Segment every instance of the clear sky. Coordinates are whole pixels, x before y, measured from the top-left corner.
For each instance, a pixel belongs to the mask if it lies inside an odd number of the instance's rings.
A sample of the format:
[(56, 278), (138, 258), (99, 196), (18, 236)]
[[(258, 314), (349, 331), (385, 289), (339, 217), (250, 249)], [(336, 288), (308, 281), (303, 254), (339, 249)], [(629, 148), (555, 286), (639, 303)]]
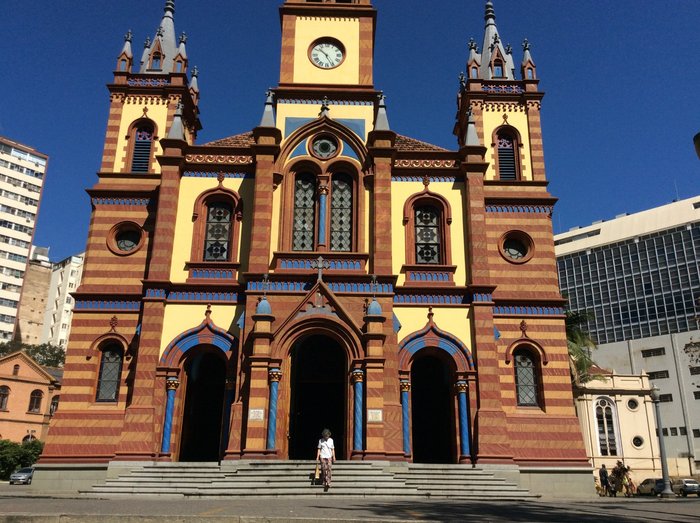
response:
[[(553, 217), (555, 232), (700, 194), (700, 162), (693, 151), (692, 136), (700, 130), (699, 98), (700, 74), (700, 0), (579, 0), (571, 2), (559, 0), (494, 0), (501, 40), (514, 46), (516, 63), (522, 58), (520, 43), (528, 37), (544, 91), (543, 126), (546, 165), (551, 193), (560, 199)], [(0, 59), (0, 135), (25, 143), (51, 156), (34, 244), (51, 247), (50, 256), (55, 261), (84, 250), (91, 206), (85, 190), (94, 184), (101, 157), (108, 111), (107, 89), (126, 31), (132, 28), (137, 61), (146, 35), (152, 38), (161, 18), (164, 0), (2, 0), (4, 18)], [(465, 69), (468, 39), (472, 36), (482, 45), (484, 0), (373, 0), (379, 12), (375, 54), (375, 87), (386, 92), (390, 123), (397, 132), (449, 148), (457, 146), (452, 134), (459, 72)], [(187, 32), (190, 64), (200, 68), (202, 130), (197, 141), (202, 143), (252, 129), (259, 122), (266, 88), (277, 85), (279, 77), (280, 26), (277, 9), (282, 0), (176, 0), (176, 32)]]

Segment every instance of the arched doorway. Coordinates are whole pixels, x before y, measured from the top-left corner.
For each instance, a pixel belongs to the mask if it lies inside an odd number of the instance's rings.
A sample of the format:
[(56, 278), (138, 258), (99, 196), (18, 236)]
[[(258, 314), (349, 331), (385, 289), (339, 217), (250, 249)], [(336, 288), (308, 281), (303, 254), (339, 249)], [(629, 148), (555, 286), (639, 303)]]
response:
[(456, 456), (454, 398), (451, 388), (454, 381), (454, 371), (447, 361), (428, 349), (423, 349), (417, 355), (413, 362), (411, 369), (412, 450), (414, 463), (456, 463)]
[(347, 364), (345, 352), (334, 339), (324, 336), (310, 336), (297, 343), (293, 348), (291, 354), (291, 394), (289, 424), (289, 459), (314, 459), (318, 440), (324, 427), (331, 430), (336, 450), (337, 459), (346, 459), (346, 440)]
[(204, 350), (194, 350), (192, 355), (188, 356), (184, 368), (186, 376), (186, 391), (180, 452), (179, 461), (219, 461), (221, 456), (222, 411), (224, 402), (226, 367), (225, 359), (217, 353)]

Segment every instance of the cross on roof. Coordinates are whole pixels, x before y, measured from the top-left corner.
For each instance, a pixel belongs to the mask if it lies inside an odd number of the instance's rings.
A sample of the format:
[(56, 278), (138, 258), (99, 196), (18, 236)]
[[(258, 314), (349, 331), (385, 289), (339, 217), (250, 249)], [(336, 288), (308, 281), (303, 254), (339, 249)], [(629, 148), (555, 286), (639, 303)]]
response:
[(318, 270), (318, 277), (317, 281), (322, 283), (323, 279), (323, 269), (330, 269), (330, 262), (326, 260), (321, 256), (319, 256), (318, 259), (311, 261), (311, 268)]

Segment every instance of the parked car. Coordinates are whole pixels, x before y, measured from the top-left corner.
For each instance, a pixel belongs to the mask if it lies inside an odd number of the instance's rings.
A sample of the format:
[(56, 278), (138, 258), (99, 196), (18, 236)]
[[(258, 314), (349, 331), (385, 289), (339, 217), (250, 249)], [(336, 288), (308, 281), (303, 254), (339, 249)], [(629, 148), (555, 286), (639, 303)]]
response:
[(675, 493), (685, 497), (689, 494), (694, 494), (700, 497), (700, 484), (696, 480), (692, 479), (681, 479), (676, 481), (672, 485), (672, 489)]
[(17, 484), (25, 484), (30, 485), (32, 481), (34, 470), (35, 469), (31, 467), (23, 468), (10, 475), (9, 483), (10, 485)]
[(637, 495), (651, 495), (655, 496), (660, 493), (664, 490), (664, 483), (663, 479), (647, 478), (637, 486)]

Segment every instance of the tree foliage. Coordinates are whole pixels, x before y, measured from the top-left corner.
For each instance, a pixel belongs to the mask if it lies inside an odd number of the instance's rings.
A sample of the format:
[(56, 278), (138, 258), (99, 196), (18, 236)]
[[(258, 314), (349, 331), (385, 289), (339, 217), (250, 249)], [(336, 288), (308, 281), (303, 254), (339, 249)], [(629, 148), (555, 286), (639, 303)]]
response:
[(595, 364), (592, 358), (592, 351), (598, 348), (590, 336), (586, 329), (586, 325), (591, 315), (586, 311), (576, 311), (566, 310), (566, 327), (567, 341), (572, 378), (575, 383), (582, 384), (599, 378), (599, 375), (591, 373), (591, 367)]
[(37, 461), (43, 451), (44, 443), (36, 439), (22, 443), (18, 443), (7, 440), (0, 440), (0, 480), (8, 480), (10, 475), (18, 469), (31, 466)]
[(51, 367), (62, 367), (65, 362), (65, 348), (47, 343), (38, 345), (25, 344), (15, 340), (7, 342), (0, 343), (0, 356), (4, 356), (11, 353), (21, 350), (37, 362), (39, 365)]

